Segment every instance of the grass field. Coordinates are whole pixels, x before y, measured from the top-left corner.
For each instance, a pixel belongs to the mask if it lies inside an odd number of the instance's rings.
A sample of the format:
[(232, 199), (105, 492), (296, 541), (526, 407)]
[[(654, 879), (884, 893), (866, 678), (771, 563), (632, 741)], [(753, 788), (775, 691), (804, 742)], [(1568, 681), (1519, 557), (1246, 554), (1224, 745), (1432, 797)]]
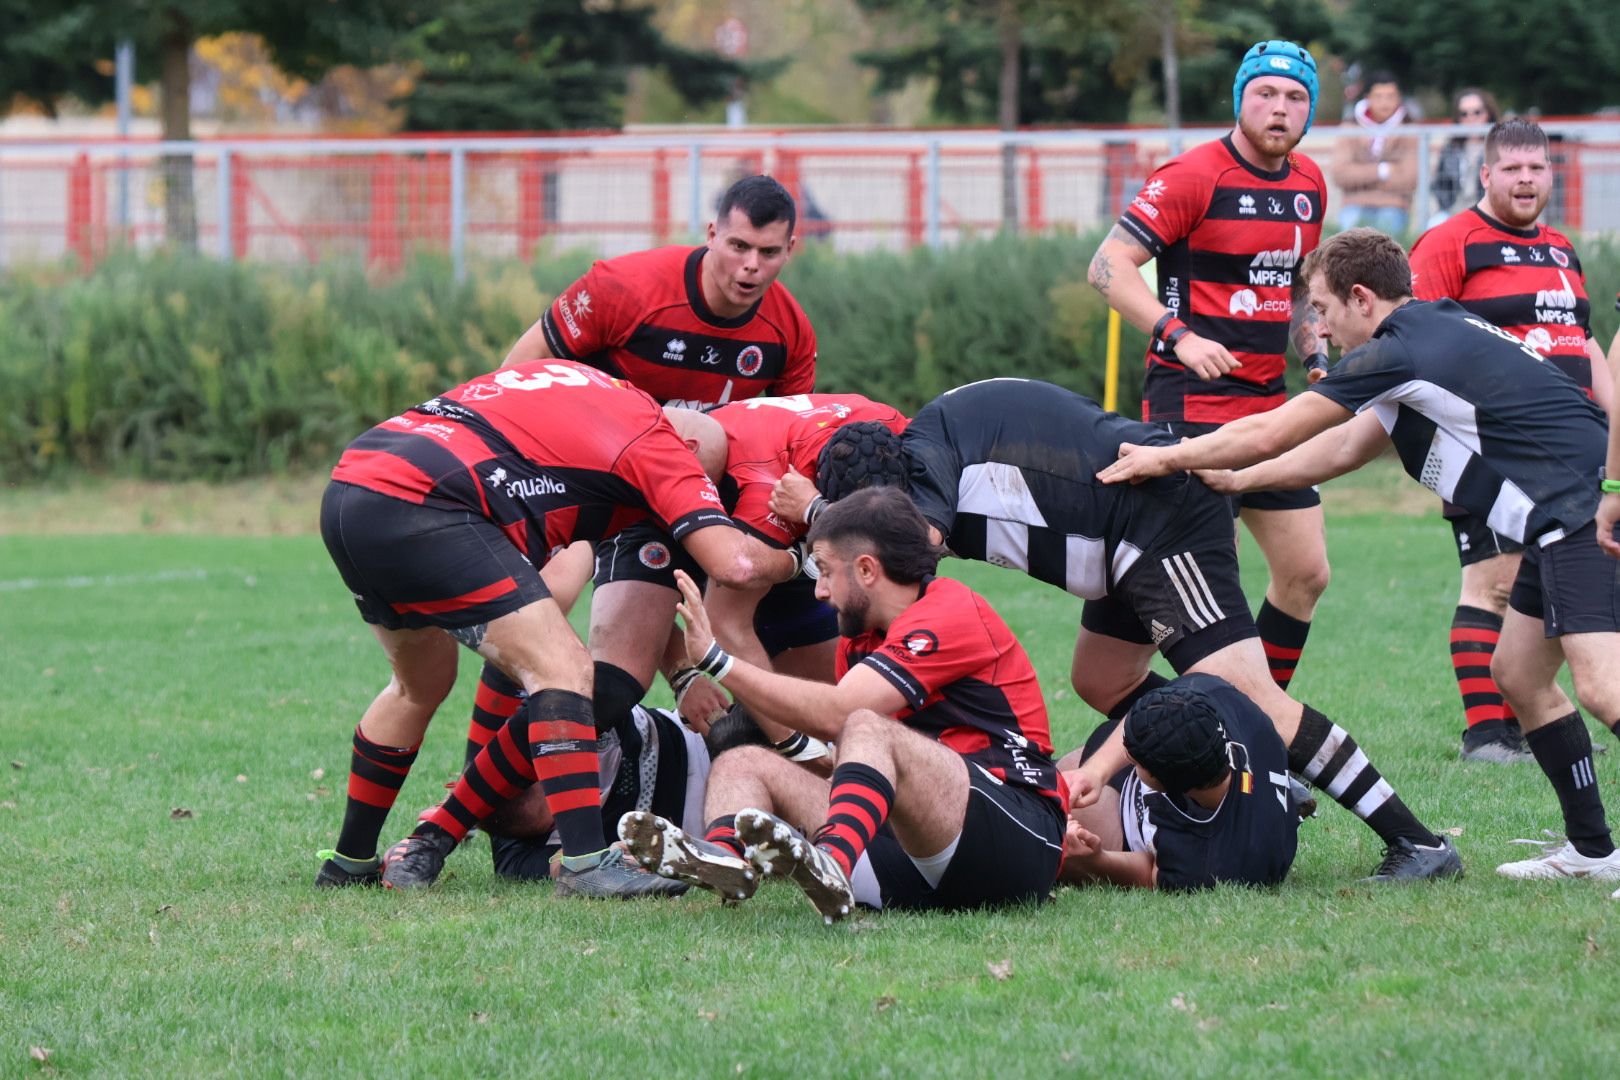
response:
[[(0, 605), (0, 1075), (713, 1075), (1413, 1075), (1610, 1075), (1620, 1051), (1620, 908), (1599, 885), (1507, 883), (1491, 868), (1523, 852), (1508, 842), (1559, 823), (1552, 793), (1535, 767), (1463, 766), (1455, 755), (1461, 713), (1444, 646), (1457, 573), (1447, 531), (1435, 517), (1376, 511), (1393, 488), (1377, 475), (1336, 505), (1329, 532), (1335, 574), (1295, 684), (1300, 695), (1351, 729), (1421, 817), (1453, 833), (1470, 871), (1465, 881), (1407, 889), (1355, 885), (1380, 856), (1375, 837), (1331, 803), (1305, 827), (1292, 879), (1272, 892), (1225, 890), (1189, 897), (1069, 890), (1041, 909), (956, 917), (874, 916), (826, 929), (793, 888), (772, 886), (739, 910), (723, 910), (707, 895), (630, 906), (554, 901), (549, 888), (494, 881), (482, 838), (455, 856), (443, 884), (424, 895), (313, 892), (314, 851), (332, 843), (341, 814), (349, 730), (385, 675), (381, 657), (313, 536), (19, 534), (50, 494), (10, 492), (1, 503)], [(947, 564), (992, 599), (1029, 648), (1045, 684), (1061, 749), (1077, 744), (1095, 721), (1065, 686), (1078, 602), (1007, 571)], [(384, 835), (397, 838), (458, 765), (475, 672), (470, 656)], [(1620, 806), (1620, 753), (1597, 759), (1609, 805)], [(108, 492), (91, 488), (68, 499), (92, 503)]]

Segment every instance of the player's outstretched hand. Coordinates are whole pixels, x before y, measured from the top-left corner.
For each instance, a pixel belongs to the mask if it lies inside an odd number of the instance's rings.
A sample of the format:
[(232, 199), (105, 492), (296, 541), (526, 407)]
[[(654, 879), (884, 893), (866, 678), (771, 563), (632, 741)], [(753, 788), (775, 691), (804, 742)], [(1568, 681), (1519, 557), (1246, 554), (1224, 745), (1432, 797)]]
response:
[(1090, 858), (1103, 850), (1100, 836), (1086, 829), (1077, 822), (1071, 819), (1067, 823), (1063, 847), (1063, 856), (1065, 860)]
[(686, 647), (689, 660), (694, 665), (700, 664), (715, 639), (699, 587), (685, 571), (677, 569), (674, 574), (682, 599), (678, 602), (676, 610), (684, 622)]
[(1100, 787), (1091, 775), (1083, 768), (1065, 770), (1062, 775), (1069, 792), (1069, 805), (1071, 810), (1083, 809), (1096, 802), (1100, 793)]
[(1615, 558), (1620, 558), (1620, 543), (1615, 540), (1615, 527), (1620, 521), (1620, 494), (1606, 494), (1600, 501), (1596, 517), (1596, 528), (1598, 543), (1601, 549), (1608, 555)]
[(801, 474), (790, 464), (789, 471), (775, 483), (769, 503), (770, 510), (778, 516), (789, 522), (807, 523), (806, 514), (811, 503), (818, 494), (814, 482)]
[(707, 734), (711, 724), (724, 715), (731, 705), (730, 699), (722, 688), (705, 676), (698, 676), (677, 698), (677, 710), (684, 723), (692, 730), (701, 735)]
[(1109, 484), (1122, 482), (1139, 483), (1145, 480), (1164, 476), (1174, 471), (1165, 459), (1165, 448), (1123, 443), (1118, 449), (1119, 459), (1098, 473), (1098, 480)]
[(1202, 380), (1212, 380), (1243, 366), (1226, 348), (1217, 342), (1189, 332), (1176, 344), (1175, 353), (1178, 360)]
[(1220, 469), (1209, 469), (1207, 470), (1193, 470), (1193, 475), (1214, 491), (1224, 495), (1240, 494), (1245, 490), (1236, 470)]

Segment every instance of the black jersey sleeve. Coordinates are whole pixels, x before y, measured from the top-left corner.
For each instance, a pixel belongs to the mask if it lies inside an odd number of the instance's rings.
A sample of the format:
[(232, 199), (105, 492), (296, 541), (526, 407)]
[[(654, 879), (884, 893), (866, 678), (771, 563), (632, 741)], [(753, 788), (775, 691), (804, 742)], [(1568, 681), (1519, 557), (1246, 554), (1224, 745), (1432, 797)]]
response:
[(939, 529), (947, 542), (954, 526), (962, 467), (959, 457), (944, 428), (942, 409), (925, 407), (911, 423), (901, 437), (908, 463), (908, 492), (926, 520)]
[(1308, 388), (1351, 411), (1359, 413), (1393, 390), (1417, 378), (1415, 367), (1401, 342), (1394, 337), (1379, 335), (1345, 355), (1340, 362), (1327, 376)]

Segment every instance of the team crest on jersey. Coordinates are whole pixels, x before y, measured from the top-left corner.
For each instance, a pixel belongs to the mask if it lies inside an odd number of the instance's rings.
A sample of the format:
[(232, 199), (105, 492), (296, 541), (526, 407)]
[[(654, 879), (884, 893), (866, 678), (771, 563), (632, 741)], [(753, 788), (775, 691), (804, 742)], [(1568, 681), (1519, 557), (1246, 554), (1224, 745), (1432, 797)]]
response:
[(468, 385), (462, 396), (463, 401), (484, 401), (500, 396), (503, 392), (503, 388), (498, 383), (492, 382), (477, 382)]
[(642, 545), (639, 551), (638, 556), (643, 565), (652, 570), (661, 570), (667, 568), (671, 562), (671, 554), (668, 546), (660, 542), (652, 541)]
[(939, 647), (939, 639), (933, 632), (926, 630), (914, 630), (907, 634), (903, 640), (904, 647), (912, 657), (922, 657), (927, 656), (937, 651)]
[(740, 351), (737, 360), (737, 369), (740, 375), (747, 377), (752, 377), (760, 371), (763, 365), (764, 357), (762, 349), (756, 345), (749, 345)]
[(1312, 219), (1314, 208), (1308, 196), (1303, 193), (1296, 193), (1294, 200), (1294, 210), (1297, 216), (1301, 221), (1308, 222)]
[(1555, 264), (1564, 269), (1568, 269), (1570, 262), (1568, 255), (1562, 250), (1556, 247), (1549, 247), (1549, 254)]

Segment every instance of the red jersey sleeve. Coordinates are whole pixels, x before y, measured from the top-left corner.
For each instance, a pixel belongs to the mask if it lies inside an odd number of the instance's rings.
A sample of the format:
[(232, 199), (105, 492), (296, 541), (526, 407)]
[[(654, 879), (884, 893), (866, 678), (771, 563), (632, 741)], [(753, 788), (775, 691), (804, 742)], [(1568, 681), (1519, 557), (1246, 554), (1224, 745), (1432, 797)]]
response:
[(732, 513), (734, 522), (775, 547), (786, 548), (795, 542), (806, 531), (802, 528), (796, 528), (770, 510), (769, 502), (774, 486), (774, 479), (743, 480), (739, 486), (739, 494)]
[(945, 579), (934, 579), (925, 595), (907, 609), (889, 628), (883, 642), (860, 662), (875, 670), (901, 692), (913, 710), (921, 709), (932, 695), (951, 684), (980, 671), (997, 659), (999, 652), (976, 609), (970, 589)]
[(546, 340), (556, 358), (578, 360), (627, 341), (638, 323), (639, 303), (637, 292), (611, 260), (597, 261), (589, 271), (560, 294), (543, 316), (542, 327)]
[(730, 517), (725, 513), (718, 490), (668, 422), (660, 415), (656, 423), (627, 445), (612, 469), (641, 492), (650, 509), (666, 526), (672, 538), (678, 540), (698, 529), (713, 525), (733, 525)]
[(1214, 176), (1190, 163), (1186, 154), (1172, 159), (1154, 171), (1118, 220), (1120, 226), (1155, 257), (1192, 232), (1209, 208), (1215, 180)]
[(808, 394), (814, 391), (818, 350), (818, 345), (814, 330), (808, 318), (794, 301), (792, 307), (796, 340), (781, 376), (767, 392), (774, 396), (787, 396), (797, 394)]
[(1431, 301), (1443, 298), (1457, 298), (1461, 296), (1466, 267), (1463, 234), (1459, 229), (1449, 229), (1442, 225), (1425, 233), (1414, 243), (1410, 256), (1413, 295), (1417, 300)]

